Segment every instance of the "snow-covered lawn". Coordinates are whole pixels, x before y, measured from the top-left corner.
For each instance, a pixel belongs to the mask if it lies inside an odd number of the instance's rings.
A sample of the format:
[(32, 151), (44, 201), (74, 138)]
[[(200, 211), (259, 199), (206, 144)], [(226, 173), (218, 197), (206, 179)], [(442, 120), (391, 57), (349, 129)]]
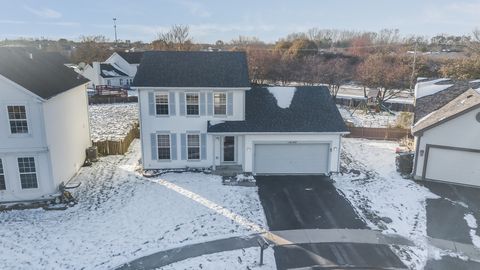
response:
[(392, 115), (387, 112), (374, 113), (373, 115), (364, 111), (358, 108), (352, 116), (353, 109), (347, 109), (348, 107), (340, 105), (337, 105), (337, 107), (343, 118), (345, 122), (346, 121), (353, 123), (355, 127), (370, 127), (375, 128), (388, 127), (392, 127), (396, 125), (397, 121), (398, 113), (395, 113), (395, 115)]
[(410, 180), (404, 179), (396, 172), (395, 163), (395, 150), (398, 144), (394, 142), (345, 138), (343, 142), (342, 165), (344, 173), (333, 176), (336, 187), (344, 193), (347, 198), (364, 218), (372, 229), (379, 229), (386, 233), (395, 233), (410, 239), (415, 243), (416, 247), (403, 247), (396, 251), (400, 258), (413, 269), (422, 269), (428, 259), (428, 246), (426, 238), (426, 199), (438, 197), (427, 189)]
[[(250, 224), (267, 229), (264, 213), (255, 188), (228, 186), (221, 185), (221, 177), (199, 173), (176, 173), (166, 174), (158, 178), (145, 178), (135, 171), (140, 155), (140, 142), (135, 140), (126, 156), (109, 156), (102, 158), (91, 167), (83, 168), (75, 180), (83, 183), (73, 194), (80, 200), (77, 205), (64, 211), (46, 211), (42, 209), (0, 212), (0, 252), (1, 256), (0, 269), (109, 269), (137, 258), (159, 251), (189, 244), (236, 236), (249, 235), (256, 232)], [(247, 251), (243, 256), (240, 251), (235, 253), (243, 259), (246, 265), (251, 265), (253, 258), (247, 258), (255, 252)]]
[(264, 265), (260, 267), (259, 264), (259, 247), (240, 250), (224, 252), (202, 256), (175, 263), (157, 270), (175, 270), (179, 269), (186, 270), (208, 269), (215, 270), (241, 270), (252, 269), (272, 270), (276, 269), (273, 249), (269, 248), (264, 251)]
[(91, 137), (93, 141), (99, 141), (110, 140), (114, 141), (123, 139), (135, 124), (138, 123), (138, 107), (137, 103), (126, 103), (124, 104), (112, 104), (90, 105), (89, 108), (90, 119)]

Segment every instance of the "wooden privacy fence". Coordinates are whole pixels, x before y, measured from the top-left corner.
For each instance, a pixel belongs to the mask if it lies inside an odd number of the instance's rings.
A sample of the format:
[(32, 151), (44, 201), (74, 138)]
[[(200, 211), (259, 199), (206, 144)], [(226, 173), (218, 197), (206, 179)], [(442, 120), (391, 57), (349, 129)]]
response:
[(356, 138), (376, 139), (381, 140), (398, 140), (407, 137), (412, 137), (410, 129), (392, 128), (377, 128), (355, 127), (349, 127), (350, 134), (345, 137)]
[(97, 146), (99, 155), (122, 155), (126, 153), (131, 143), (135, 138), (139, 138), (139, 127), (137, 123), (127, 134), (122, 140), (118, 141), (107, 140), (103, 141), (93, 142), (93, 146)]

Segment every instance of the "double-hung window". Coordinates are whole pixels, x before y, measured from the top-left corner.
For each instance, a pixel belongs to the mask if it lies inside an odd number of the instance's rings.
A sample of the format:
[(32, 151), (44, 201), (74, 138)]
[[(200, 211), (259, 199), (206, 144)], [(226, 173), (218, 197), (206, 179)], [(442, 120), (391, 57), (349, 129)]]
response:
[(169, 115), (169, 105), (168, 94), (166, 93), (162, 93), (160, 94), (156, 94), (155, 98), (156, 112), (157, 115)]
[(20, 106), (14, 105), (16, 106), (7, 106), (9, 122), (10, 124), (10, 130), (12, 134), (27, 134), (28, 132), (28, 124), (26, 111), (26, 107), (24, 106)]
[(157, 137), (158, 157), (159, 160), (169, 160), (171, 159), (170, 146), (170, 135), (168, 134), (158, 134)]
[(200, 160), (200, 135), (198, 134), (187, 134), (187, 144), (188, 160)]
[(197, 93), (187, 93), (186, 96), (186, 109), (187, 115), (199, 115), (199, 94)]
[(22, 189), (27, 189), (38, 188), (37, 176), (36, 172), (35, 159), (32, 157), (20, 157), (22, 158), (18, 158), (18, 165)]
[(226, 115), (227, 111), (227, 100), (226, 93), (214, 93), (214, 115)]
[(3, 167), (2, 159), (0, 159), (0, 190), (6, 190), (5, 177), (5, 175)]

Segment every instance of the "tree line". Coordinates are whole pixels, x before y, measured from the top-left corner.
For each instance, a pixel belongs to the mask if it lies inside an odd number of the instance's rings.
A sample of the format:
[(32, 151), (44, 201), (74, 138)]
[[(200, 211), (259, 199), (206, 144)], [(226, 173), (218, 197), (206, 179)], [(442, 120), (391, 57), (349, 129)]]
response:
[[(154, 41), (150, 43), (121, 41), (115, 44), (102, 36), (81, 36), (79, 43), (62, 39), (55, 41), (43, 39), (31, 40), (24, 39), (0, 41), (0, 46), (13, 44), (32, 45), (48, 51), (64, 51), (70, 47), (69, 56), (74, 63), (98, 61), (103, 61), (115, 51), (131, 49), (141, 50), (202, 50), (245, 51), (247, 55), (252, 82), (257, 84), (276, 83), (284, 84), (295, 83), (308, 85), (321, 84), (328, 84), (335, 97), (341, 85), (352, 82), (366, 87), (381, 89), (381, 99), (388, 99), (395, 96), (400, 89), (411, 89), (417, 77), (448, 77), (456, 79), (480, 79), (480, 30), (474, 30), (471, 36), (438, 35), (430, 39), (420, 36), (401, 36), (397, 29), (384, 29), (378, 32), (347, 31), (313, 28), (305, 32), (292, 33), (274, 43), (266, 43), (255, 37), (240, 36), (228, 42), (219, 40), (213, 44), (203, 44), (195, 42), (188, 26), (174, 25), (167, 31), (159, 33)], [(435, 57), (442, 52), (446, 55), (454, 55), (454, 57)]]

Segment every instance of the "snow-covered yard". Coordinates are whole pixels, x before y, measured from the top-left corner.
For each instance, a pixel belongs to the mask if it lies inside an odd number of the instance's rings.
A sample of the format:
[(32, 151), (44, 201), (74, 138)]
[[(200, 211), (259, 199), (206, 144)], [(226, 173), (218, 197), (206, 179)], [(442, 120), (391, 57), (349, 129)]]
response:
[(337, 105), (337, 107), (342, 116), (344, 120), (352, 123), (356, 127), (379, 128), (392, 127), (397, 124), (397, 120), (399, 113), (395, 113), (394, 115), (384, 111), (377, 113), (371, 114), (364, 111), (358, 108), (352, 116), (353, 109), (341, 105)]
[(382, 232), (398, 234), (411, 240), (415, 243), (415, 247), (405, 247), (395, 250), (404, 263), (413, 269), (422, 269), (429, 258), (429, 249), (427, 241), (426, 199), (438, 197), (425, 188), (410, 180), (404, 179), (396, 172), (395, 163), (395, 148), (399, 145), (395, 142), (366, 140), (362, 139), (343, 139), (342, 166), (343, 173), (334, 176), (335, 184), (338, 189), (342, 191), (358, 212), (367, 222), (370, 228), (382, 230)]
[(219, 270), (241, 270), (252, 269), (272, 270), (276, 269), (273, 251), (272, 247), (264, 251), (264, 264), (261, 268), (259, 265), (259, 248), (255, 247), (242, 250), (230, 251), (207, 255), (189, 259), (166, 266), (157, 270), (175, 270), (179, 269), (186, 270), (206, 269)]
[(89, 107), (90, 121), (91, 137), (94, 142), (99, 141), (110, 140), (114, 141), (123, 139), (136, 123), (138, 123), (138, 107), (137, 103), (125, 103), (123, 104), (112, 104), (90, 105)]
[[(236, 236), (248, 235), (256, 233), (256, 227), (267, 228), (264, 214), (255, 188), (249, 187), (223, 186), (220, 177), (201, 173), (170, 173), (157, 178), (145, 178), (135, 171), (140, 155), (140, 143), (136, 139), (132, 144), (129, 152), (124, 156), (108, 156), (101, 159), (91, 167), (83, 168), (75, 180), (83, 183), (74, 193), (80, 203), (64, 211), (46, 211), (41, 209), (0, 212), (0, 253), (3, 257), (0, 261), (0, 269), (109, 269), (137, 258), (159, 251), (189, 244)], [(234, 251), (236, 257), (241, 257), (243, 261), (239, 266), (251, 265), (258, 255), (255, 251)], [(200, 261), (207, 261), (215, 258), (229, 262), (232, 258), (223, 254), (201, 257)], [(192, 259), (191, 263), (199, 262)]]

